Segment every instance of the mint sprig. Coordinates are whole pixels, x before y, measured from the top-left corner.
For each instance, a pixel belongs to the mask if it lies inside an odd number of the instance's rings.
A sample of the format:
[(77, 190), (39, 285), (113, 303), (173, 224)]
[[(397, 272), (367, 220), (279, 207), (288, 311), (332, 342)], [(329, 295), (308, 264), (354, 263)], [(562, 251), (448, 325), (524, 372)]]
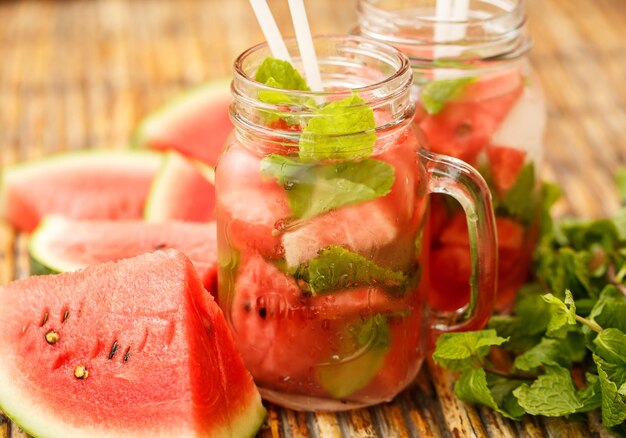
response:
[(320, 250), (318, 256), (307, 263), (299, 266), (293, 275), (295, 279), (313, 294), (318, 294), (336, 290), (365, 285), (379, 285), (389, 288), (401, 289), (407, 284), (408, 275), (401, 271), (396, 271), (379, 265), (367, 258), (337, 245), (333, 245)]
[(301, 219), (315, 216), (340, 207), (356, 204), (387, 195), (391, 189), (394, 181), (394, 168), (386, 162), (373, 159), (366, 159), (355, 162), (342, 162), (323, 164), (305, 163), (298, 159), (276, 154), (270, 154), (261, 161), (261, 171), (263, 175), (274, 177), (279, 184), (285, 189), (293, 218)]
[[(600, 409), (604, 426), (618, 433), (626, 432), (626, 233), (623, 229), (626, 212), (620, 210), (615, 216), (591, 221), (565, 221), (555, 224), (550, 221), (542, 230), (542, 237), (535, 256), (535, 275), (539, 284), (526, 286), (519, 294), (512, 315), (493, 315), (486, 331), (445, 335), (444, 342), (438, 344), (433, 356), (437, 363), (461, 373), (455, 387), (456, 394), (463, 400), (487, 406), (510, 418), (519, 418), (523, 415), (568, 416)], [(517, 355), (509, 369), (494, 369), (488, 358), (492, 348), (503, 348)], [(467, 352), (467, 339), (490, 339), (507, 338), (507, 342), (494, 342), (487, 350), (475, 348), (470, 356)], [(552, 204), (556, 190), (544, 190)], [(585, 383), (572, 377), (585, 373)], [(544, 205), (541, 216), (547, 216), (547, 209)], [(443, 353), (448, 360), (439, 360)], [(464, 359), (450, 361), (454, 356)]]
[(355, 159), (367, 157), (372, 153), (377, 137), (374, 131), (376, 127), (373, 110), (361, 97), (355, 93), (345, 99), (329, 103), (319, 109), (309, 121), (301, 134), (299, 144), (299, 156), (302, 161), (317, 161), (327, 159)]

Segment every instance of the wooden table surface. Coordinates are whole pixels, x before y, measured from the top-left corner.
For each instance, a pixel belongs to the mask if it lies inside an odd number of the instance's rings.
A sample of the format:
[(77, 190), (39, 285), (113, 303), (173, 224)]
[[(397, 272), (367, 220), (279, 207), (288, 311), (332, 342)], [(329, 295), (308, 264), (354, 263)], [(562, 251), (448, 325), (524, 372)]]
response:
[[(235, 55), (263, 39), (246, 0), (151, 0), (145, 1), (95, 0), (91, 1), (0, 1), (0, 166), (58, 151), (102, 146), (124, 148), (141, 117), (184, 88), (217, 77), (228, 75)], [(561, 185), (567, 198), (557, 206), (557, 213), (597, 216), (611, 212), (618, 205), (611, 174), (620, 165), (626, 165), (626, 0), (528, 0), (529, 24), (536, 43), (531, 58), (543, 83), (549, 104), (549, 121), (543, 174)], [(325, 437), (488, 436), (563, 437), (608, 436), (599, 426), (598, 414), (592, 414), (585, 423), (529, 417), (516, 424), (486, 410), (466, 406), (455, 400), (451, 392), (451, 376), (432, 366), (424, 367), (415, 384), (393, 402), (368, 409), (339, 414), (297, 413), (269, 406), (269, 418), (260, 432), (261, 437)], [(313, 33), (345, 33), (355, 22), (354, 0), (307, 0)], [(26, 238), (0, 223), (0, 284), (28, 275)], [(292, 33), (285, 0), (270, 1), (284, 34)], [(0, 437), (23, 436), (21, 431), (0, 414)]]

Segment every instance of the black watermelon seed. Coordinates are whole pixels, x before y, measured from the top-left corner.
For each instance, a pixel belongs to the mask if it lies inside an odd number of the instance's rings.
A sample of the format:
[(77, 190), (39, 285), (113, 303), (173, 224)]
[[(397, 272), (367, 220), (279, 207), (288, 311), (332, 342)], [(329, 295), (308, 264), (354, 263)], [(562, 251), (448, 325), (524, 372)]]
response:
[(128, 347), (125, 352), (124, 356), (123, 357), (123, 362), (127, 362), (130, 356), (130, 347)]
[(112, 360), (115, 355), (118, 348), (118, 342), (116, 341), (114, 341), (109, 354), (108, 357), (109, 360)]

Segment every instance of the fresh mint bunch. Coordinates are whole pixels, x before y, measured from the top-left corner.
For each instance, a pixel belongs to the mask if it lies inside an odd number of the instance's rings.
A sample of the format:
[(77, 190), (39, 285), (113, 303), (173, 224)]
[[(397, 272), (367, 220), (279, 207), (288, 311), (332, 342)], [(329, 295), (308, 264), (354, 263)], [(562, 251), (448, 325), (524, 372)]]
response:
[[(622, 208), (613, 217), (590, 221), (564, 221), (554, 226), (547, 211), (559, 192), (551, 186), (545, 186), (542, 237), (535, 256), (535, 275), (538, 283), (525, 286), (519, 293), (512, 315), (495, 315), (490, 320), (487, 329), (475, 332), (445, 334), (439, 338), (433, 358), (439, 365), (461, 373), (454, 387), (457, 396), (464, 401), (490, 407), (508, 418), (519, 419), (525, 414), (549, 416), (570, 416), (600, 409), (604, 426), (617, 434), (626, 435), (626, 209)], [(489, 359), (492, 348), (508, 350), (516, 356), (508, 370), (496, 366)], [(626, 205), (626, 171), (618, 174), (618, 191)]]

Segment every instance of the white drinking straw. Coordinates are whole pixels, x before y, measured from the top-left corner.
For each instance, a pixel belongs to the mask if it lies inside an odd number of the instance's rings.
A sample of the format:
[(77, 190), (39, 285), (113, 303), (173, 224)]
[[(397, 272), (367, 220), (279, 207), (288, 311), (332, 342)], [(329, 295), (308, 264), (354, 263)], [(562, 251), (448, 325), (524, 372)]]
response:
[(267, 3), (266, 0), (250, 0), (250, 3), (254, 12), (274, 58), (275, 58), (291, 62), (291, 58), (275, 21)]
[(307, 82), (312, 91), (323, 91), (320, 72), (309, 25), (303, 0), (288, 0), (290, 10), (302, 61)]
[[(465, 23), (468, 19), (469, 15), (469, 0), (437, 0), (436, 5), (436, 20), (434, 32), (435, 50), (434, 55), (435, 59), (446, 57), (450, 57), (457, 56), (459, 52), (457, 48), (453, 47), (439, 46), (442, 43), (461, 40), (465, 37), (466, 31), (466, 27)], [(435, 69), (435, 78), (441, 78), (446, 75), (445, 71)]]

